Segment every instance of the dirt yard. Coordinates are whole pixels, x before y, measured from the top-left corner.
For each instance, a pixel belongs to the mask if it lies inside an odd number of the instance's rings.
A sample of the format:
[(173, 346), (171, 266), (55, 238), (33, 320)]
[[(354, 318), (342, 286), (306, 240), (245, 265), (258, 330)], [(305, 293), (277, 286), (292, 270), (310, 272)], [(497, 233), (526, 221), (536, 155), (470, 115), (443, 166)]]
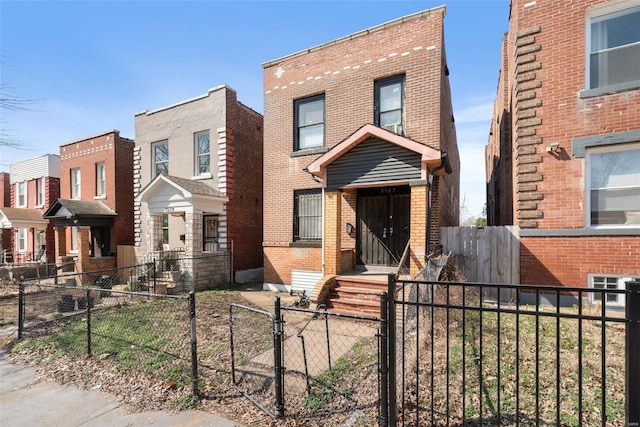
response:
[[(180, 387), (173, 383), (160, 380), (147, 371), (136, 369), (128, 370), (124, 376), (107, 354), (72, 358), (53, 350), (48, 355), (41, 348), (30, 350), (28, 345), (21, 347), (19, 351), (11, 351), (12, 343), (5, 333), (1, 344), (8, 351), (8, 360), (13, 363), (36, 366), (40, 375), (49, 380), (75, 385), (83, 389), (99, 388), (103, 391), (115, 395), (128, 412), (140, 412), (148, 410), (163, 410), (173, 412), (189, 408), (194, 408), (213, 413), (236, 421), (246, 426), (315, 426), (342, 425), (350, 416), (332, 403), (319, 412), (322, 416), (311, 416), (307, 414), (293, 413), (280, 420), (272, 419), (239, 393), (232, 385), (229, 319), (229, 305), (235, 303), (250, 306), (254, 305), (240, 295), (242, 291), (259, 289), (260, 284), (235, 289), (208, 292), (196, 300), (199, 377), (199, 387), (202, 395), (199, 403), (190, 399), (188, 387)], [(9, 314), (15, 309), (16, 301), (8, 288), (3, 285), (0, 292), (5, 322), (0, 329), (15, 328)], [(234, 334), (234, 341), (249, 342), (255, 339), (255, 331), (250, 328), (240, 328)], [(367, 398), (376, 393), (377, 382), (367, 380), (355, 393)], [(354, 426), (372, 425), (369, 417), (364, 425), (362, 421), (349, 424)], [(359, 396), (348, 396), (353, 399)]]

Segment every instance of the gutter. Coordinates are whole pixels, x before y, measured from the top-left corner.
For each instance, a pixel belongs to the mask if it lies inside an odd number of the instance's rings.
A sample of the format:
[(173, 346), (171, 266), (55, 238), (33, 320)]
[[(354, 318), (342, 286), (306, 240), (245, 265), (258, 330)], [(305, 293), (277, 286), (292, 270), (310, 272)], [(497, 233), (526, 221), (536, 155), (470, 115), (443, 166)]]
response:
[(425, 268), (429, 257), (429, 249), (432, 223), (431, 219), (432, 215), (432, 194), (433, 178), (437, 172), (443, 169), (448, 174), (452, 173), (452, 169), (449, 161), (448, 156), (446, 151), (441, 151), (441, 160), (440, 164), (433, 169), (428, 172), (428, 197), (427, 220), (427, 228), (425, 246), (425, 253), (424, 257), (425, 263)]

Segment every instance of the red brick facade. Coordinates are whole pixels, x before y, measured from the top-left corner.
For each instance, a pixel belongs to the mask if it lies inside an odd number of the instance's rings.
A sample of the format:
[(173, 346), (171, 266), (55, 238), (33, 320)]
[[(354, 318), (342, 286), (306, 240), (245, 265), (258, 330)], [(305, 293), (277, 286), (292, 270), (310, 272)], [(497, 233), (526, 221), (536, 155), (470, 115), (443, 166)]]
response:
[[(439, 226), (457, 225), (459, 198), (459, 164), (443, 38), (444, 8), (435, 8), (339, 39), (316, 48), (264, 63), (265, 116), (264, 153), (264, 249), (265, 283), (290, 284), (292, 269), (338, 274), (349, 264), (356, 246), (355, 234), (346, 234), (346, 224), (356, 224), (356, 208), (357, 190), (343, 187), (338, 193), (324, 192), (324, 231), (322, 243), (301, 245), (293, 241), (294, 190), (322, 189), (323, 183), (305, 170), (322, 155), (322, 151), (299, 153), (294, 150), (295, 128), (294, 101), (324, 93), (324, 128), (325, 148), (329, 151), (341, 142), (346, 140), (364, 125), (374, 123), (374, 85), (377, 80), (401, 75), (405, 77), (404, 136), (436, 150), (446, 151), (453, 170), (450, 174), (435, 179), (439, 191), (434, 192), (434, 213), (432, 242), (437, 242)], [(424, 216), (416, 226), (412, 217), (412, 234), (426, 228), (426, 206), (422, 205)], [(425, 240), (413, 248), (420, 259), (424, 254)]]
[(228, 239), (234, 243), (234, 271), (256, 268), (262, 266), (262, 236), (263, 176), (262, 172), (263, 152), (262, 144), (263, 138), (263, 117), (237, 101), (234, 92), (230, 92), (226, 99), (227, 147), (226, 163), (227, 195), (229, 199), (226, 206), (228, 231)]
[[(71, 170), (80, 168), (80, 199), (86, 201), (100, 201), (109, 207), (117, 213), (111, 231), (111, 250), (115, 253), (118, 245), (133, 245), (133, 155), (134, 141), (120, 136), (116, 129), (96, 136), (60, 146), (60, 199), (72, 199), (72, 185)], [(104, 162), (105, 168), (105, 196), (96, 196), (96, 164), (100, 162)], [(67, 254), (71, 247), (71, 239), (70, 230), (67, 230), (66, 247)]]
[[(600, 141), (595, 144), (601, 146), (612, 136), (640, 134), (640, 86), (608, 90), (588, 90), (585, 73), (587, 57), (586, 44), (588, 18), (630, 7), (633, 2), (592, 0), (580, 0), (560, 2), (512, 0), (509, 31), (505, 36), (502, 65), (494, 111), (494, 117), (489, 144), (487, 148), (488, 216), (489, 225), (519, 225), (521, 230), (521, 283), (561, 284), (568, 286), (588, 286), (589, 274), (630, 276), (639, 275), (640, 227), (628, 226), (608, 230), (604, 227), (592, 228), (587, 222), (587, 192), (585, 153), (585, 136)], [(560, 144), (556, 152), (551, 150), (552, 145)], [(640, 142), (640, 138), (624, 142)]]

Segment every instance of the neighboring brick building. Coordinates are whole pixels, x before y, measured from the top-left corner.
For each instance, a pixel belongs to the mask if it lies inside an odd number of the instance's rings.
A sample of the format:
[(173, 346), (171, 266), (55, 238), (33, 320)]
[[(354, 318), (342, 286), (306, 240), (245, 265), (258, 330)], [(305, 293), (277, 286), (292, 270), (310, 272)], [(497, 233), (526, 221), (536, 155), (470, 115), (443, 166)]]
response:
[(96, 270), (116, 266), (117, 246), (122, 245), (133, 245), (133, 140), (121, 137), (117, 129), (60, 146), (60, 198), (51, 205), (45, 214), (45, 218), (53, 219), (56, 229), (55, 238), (56, 262), (63, 262), (72, 259), (76, 260), (83, 270)]
[[(425, 264), (427, 240), (438, 244), (439, 226), (457, 226), (459, 209), (459, 161), (443, 36), (444, 6), (403, 17), (288, 56), (264, 63), (265, 117), (265, 195), (264, 242), (265, 286), (290, 286), (322, 293), (335, 277), (354, 268), (383, 270), (396, 267), (410, 241), (409, 269), (414, 274)], [(430, 229), (428, 225), (428, 193), (431, 178), (433, 191)]]
[(54, 259), (54, 240), (53, 227), (48, 220), (43, 218), (44, 211), (60, 196), (60, 159), (58, 155), (52, 154), (46, 154), (14, 163), (10, 165), (10, 173), (5, 175), (8, 180), (4, 184), (10, 183), (9, 197), (10, 201), (6, 208), (0, 208), (0, 226), (5, 230), (11, 230), (8, 242), (3, 242), (3, 248), (7, 251), (3, 254), (6, 261), (19, 262), (27, 262), (34, 261), (45, 262)]
[(186, 260), (197, 258), (202, 265), (187, 265), (186, 284), (198, 288), (204, 288), (216, 285), (204, 265), (218, 258), (216, 254), (233, 251), (233, 270), (238, 271), (262, 267), (262, 154), (263, 116), (238, 101), (234, 90), (224, 84), (209, 90), (207, 94), (152, 111), (144, 111), (135, 115), (136, 140), (134, 168), (135, 172), (136, 212), (135, 241), (138, 257), (161, 257), (160, 251), (183, 251)]
[[(11, 207), (11, 196), (10, 177), (8, 172), (0, 172), (0, 201), (1, 207)], [(11, 252), (13, 248), (12, 243), (12, 231), (9, 229), (0, 229), (0, 250), (2, 250), (3, 257), (0, 262), (6, 262), (7, 254)], [(11, 261), (10, 257), (9, 261)]]
[[(502, 67), (499, 81), (492, 128), (487, 151), (487, 209), (489, 225), (519, 225), (521, 246), (520, 265), (522, 283), (545, 284), (584, 287), (623, 287), (626, 280), (640, 277), (640, 26), (640, 4), (636, 1), (573, 0), (564, 2), (512, 0), (509, 29), (504, 38)], [(625, 304), (623, 296), (607, 302), (613, 305)]]

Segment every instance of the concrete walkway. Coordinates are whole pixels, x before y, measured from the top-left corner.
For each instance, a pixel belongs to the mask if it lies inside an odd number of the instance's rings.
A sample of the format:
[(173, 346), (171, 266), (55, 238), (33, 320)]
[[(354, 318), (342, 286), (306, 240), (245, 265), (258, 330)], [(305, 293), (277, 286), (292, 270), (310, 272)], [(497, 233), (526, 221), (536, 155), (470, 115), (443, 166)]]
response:
[(98, 391), (87, 391), (71, 386), (45, 381), (39, 378), (34, 368), (8, 363), (5, 352), (0, 352), (0, 425), (16, 427), (60, 426), (64, 427), (77, 426), (124, 427), (149, 426), (168, 427), (172, 426), (209, 427), (239, 427), (241, 424), (201, 411), (192, 410), (171, 414), (159, 411), (152, 411), (127, 415), (114, 396)]

